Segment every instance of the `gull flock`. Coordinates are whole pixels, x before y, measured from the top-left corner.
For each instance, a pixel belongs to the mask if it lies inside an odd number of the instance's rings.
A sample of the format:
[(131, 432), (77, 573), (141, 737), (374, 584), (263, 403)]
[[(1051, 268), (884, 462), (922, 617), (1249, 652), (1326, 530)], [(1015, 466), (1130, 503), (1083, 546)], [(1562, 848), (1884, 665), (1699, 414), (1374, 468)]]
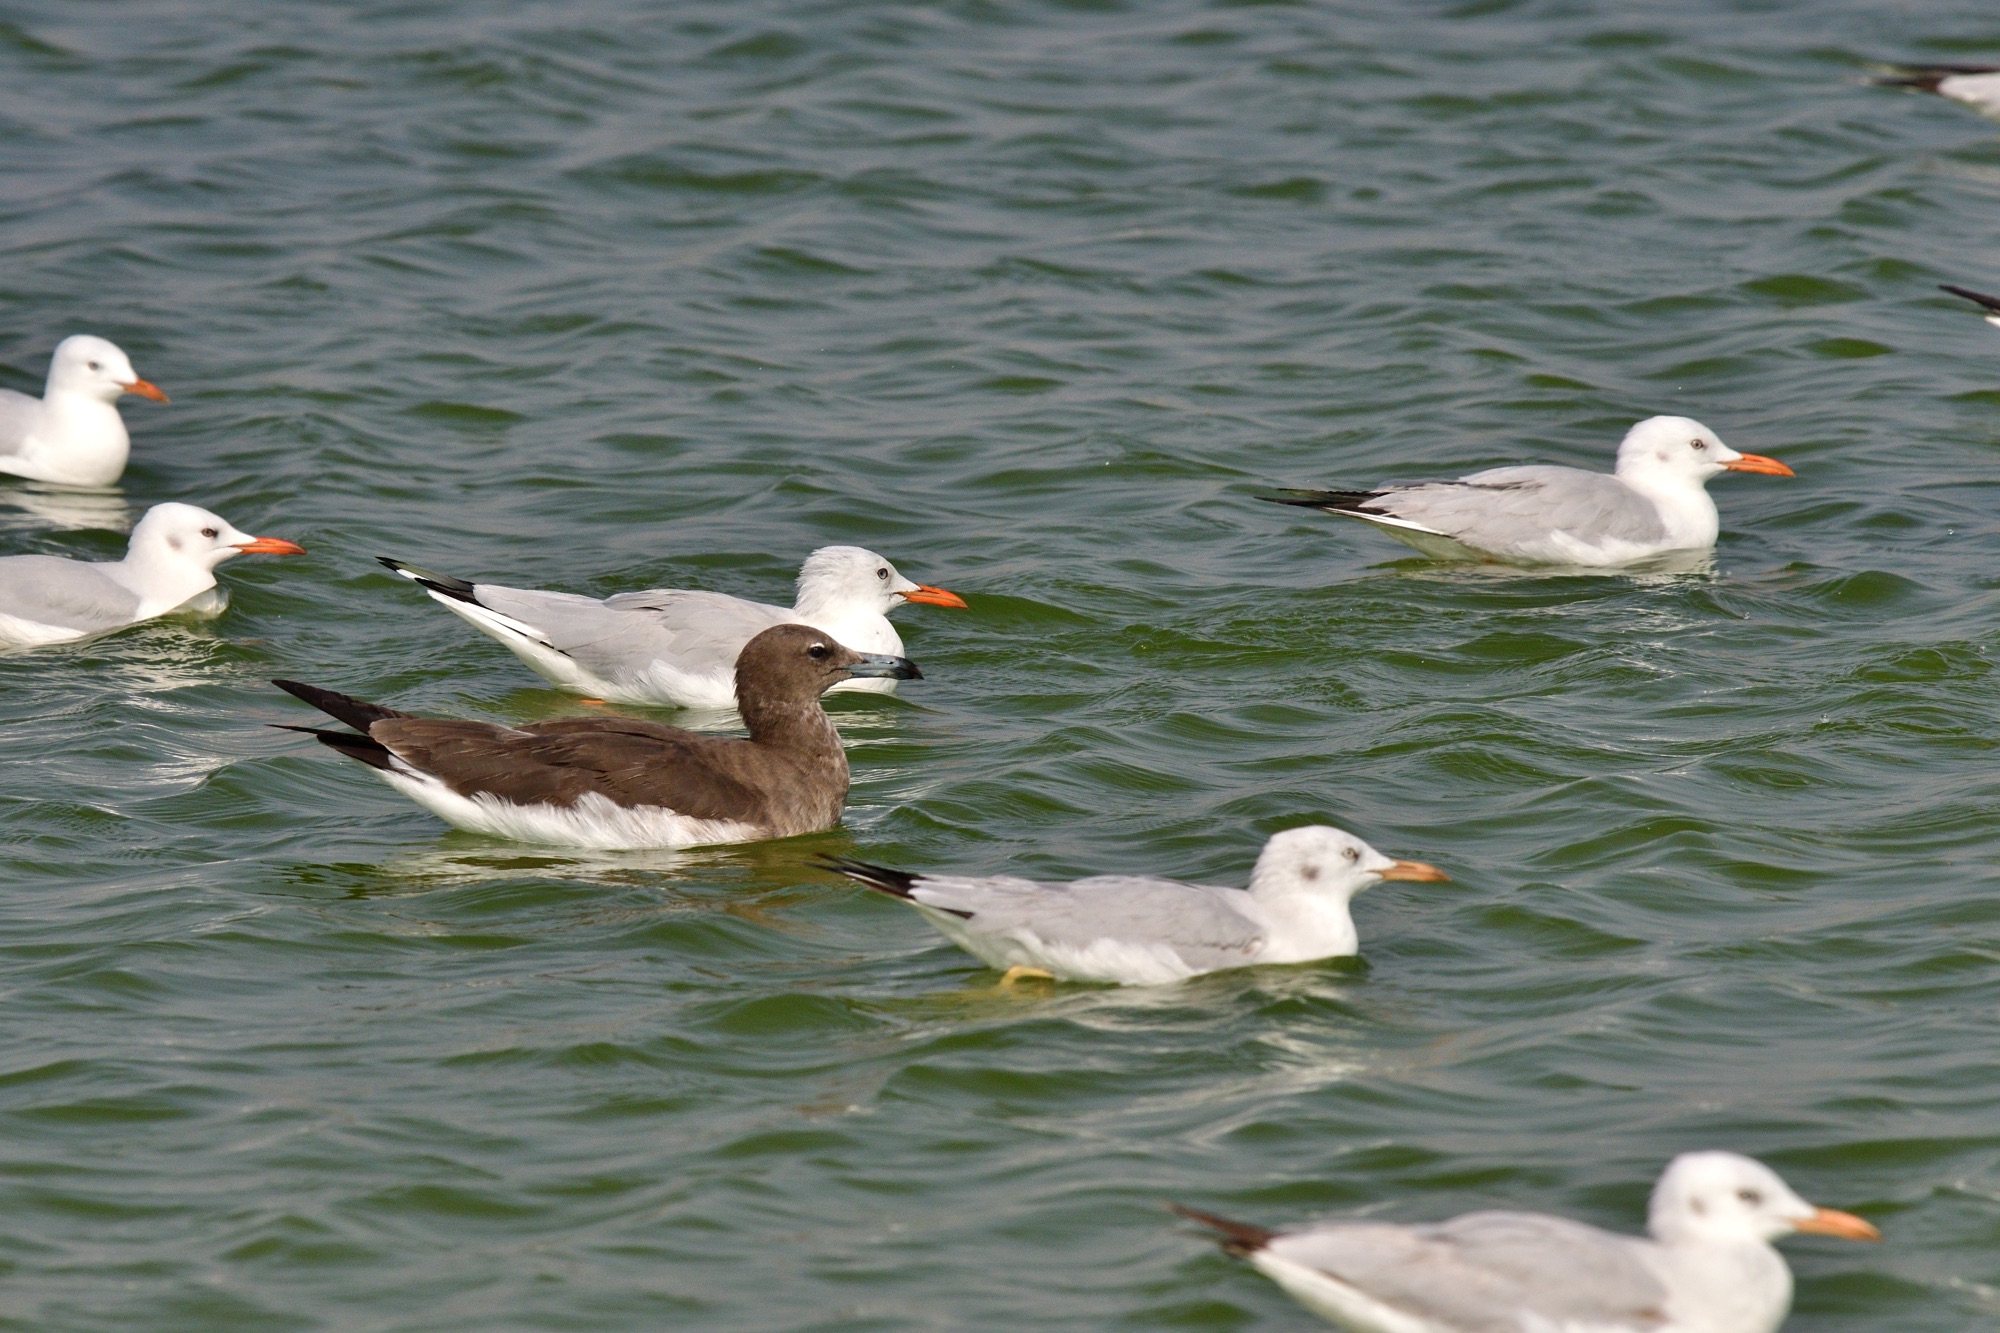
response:
[[(600, 849), (694, 846), (786, 838), (836, 827), (849, 789), (847, 755), (819, 698), (830, 689), (888, 690), (923, 677), (887, 616), (907, 603), (965, 610), (960, 595), (909, 579), (879, 553), (840, 544), (807, 555), (789, 608), (693, 589), (655, 589), (603, 598), (469, 581), (384, 556), (376, 559), (556, 686), (586, 701), (736, 711), (746, 735), (724, 737), (606, 711), (528, 724), (420, 717), (295, 679), (274, 683), (343, 727), (295, 726), (452, 826), (503, 839)], [(1793, 1279), (1771, 1242), (1795, 1232), (1873, 1241), (1880, 1233), (1860, 1217), (1806, 1203), (1768, 1167), (1735, 1153), (1702, 1150), (1675, 1157), (1657, 1182), (1642, 1238), (1534, 1212), (1484, 1211), (1425, 1225), (1337, 1219), (1277, 1231), (1176, 1203), (1173, 1207), (1316, 1314), (1356, 1333), (1769, 1333), (1789, 1314)], [(1381, 882), (1446, 883), (1443, 870), (1384, 854), (1345, 830), (1313, 824), (1271, 836), (1241, 889), (1121, 872), (1061, 883), (897, 869), (850, 856), (821, 856), (814, 864), (907, 904), (954, 944), (1017, 983), (1028, 978), (1155, 987), (1229, 969), (1310, 963), (1358, 952), (1351, 899)], [(1361, 521), (1435, 559), (1527, 568), (1619, 569), (1713, 548), (1721, 523), (1707, 483), (1727, 473), (1793, 477), (1782, 461), (1733, 449), (1697, 420), (1655, 415), (1626, 432), (1609, 473), (1535, 464), (1495, 468), (1451, 480), (1276, 492), (1259, 498)], [(76, 642), (165, 616), (223, 612), (216, 567), (240, 554), (303, 555), (294, 541), (249, 535), (204, 508), (168, 501), (146, 511), (117, 562), (30, 554), (0, 558), (0, 647), (18, 651)], [(169, 402), (111, 341), (77, 334), (55, 346), (41, 398), (0, 389), (0, 474), (59, 487), (109, 487), (124, 473), (131, 442), (117, 403), (124, 395)], [(2000, 118), (2000, 66), (1908, 65), (1875, 82), (1953, 99)], [(1998, 326), (2000, 297), (1945, 284)]]

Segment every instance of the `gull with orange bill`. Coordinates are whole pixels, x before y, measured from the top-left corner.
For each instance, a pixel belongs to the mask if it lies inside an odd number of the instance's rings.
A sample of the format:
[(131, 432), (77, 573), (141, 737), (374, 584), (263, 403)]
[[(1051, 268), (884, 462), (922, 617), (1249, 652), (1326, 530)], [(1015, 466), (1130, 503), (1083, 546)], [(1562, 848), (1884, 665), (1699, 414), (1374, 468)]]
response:
[[(907, 602), (963, 609), (967, 604), (953, 592), (907, 580), (881, 555), (853, 546), (829, 546), (813, 551), (801, 568), (791, 609), (707, 591), (659, 588), (600, 599), (574, 594), (470, 582), (381, 556), (380, 563), (423, 588), (435, 601), (511, 650), (531, 669), (560, 688), (602, 700), (727, 710), (737, 704), (736, 662), (744, 647), (761, 632), (779, 624), (802, 623), (863, 654), (903, 656), (903, 642), (886, 613)], [(831, 689), (893, 692), (893, 677), (847, 679)]]
[(303, 555), (303, 548), (289, 540), (244, 534), (215, 514), (192, 505), (167, 502), (149, 509), (132, 531), (124, 559), (112, 562), (88, 562), (47, 555), (22, 555), (0, 558), (0, 645), (37, 645), (71, 641), (112, 631), (177, 611), (214, 612), (227, 603), (217, 590), (214, 567), (240, 554)]
[(953, 943), (996, 968), (1004, 969), (1006, 982), (1027, 976), (1124, 985), (1162, 985), (1233, 967), (1310, 962), (1356, 954), (1359, 938), (1349, 908), (1354, 895), (1384, 880), (1445, 881), (1449, 877), (1431, 865), (1387, 857), (1350, 833), (1318, 824), (1286, 830), (1270, 837), (1254, 866), (1247, 889), (1194, 884), (1150, 876), (1106, 875), (1051, 885), (1013, 876), (979, 877), (909, 873), (849, 858), (824, 858), (820, 864), (914, 907)]
[(1703, 424), (1685, 417), (1656, 416), (1635, 424), (1622, 439), (1613, 474), (1552, 465), (1513, 466), (1481, 471), (1456, 480), (1386, 485), (1370, 490), (1291, 490), (1265, 499), (1363, 520), (1433, 558), (1526, 566), (1617, 567), (1676, 553), (1708, 551), (1719, 536), (1719, 512), (1706, 490), (1708, 480), (1725, 472), (1791, 477), (1792, 469), (1776, 459), (1732, 450)]
[(1354, 1333), (1775, 1333), (1789, 1312), (1793, 1286), (1790, 1270), (1771, 1242), (1795, 1232), (1869, 1241), (1880, 1239), (1876, 1228), (1858, 1216), (1808, 1204), (1767, 1166), (1733, 1152), (1682, 1153), (1669, 1164), (1653, 1190), (1648, 1213), (1649, 1238), (1623, 1235), (1551, 1215), (1509, 1211), (1479, 1211), (1429, 1225), (1401, 1225), (1374, 1220), (1332, 1221), (1280, 1232), (1175, 1205), (1172, 1210), (1215, 1231), (1225, 1252), (1246, 1259), (1308, 1310)]
[(129, 436), (115, 401), (126, 392), (164, 404), (170, 400), (158, 387), (137, 375), (125, 353), (109, 340), (87, 335), (73, 335), (60, 342), (53, 353), (42, 398), (0, 388), (0, 473), (64, 486), (109, 487), (121, 477), (129, 456)]

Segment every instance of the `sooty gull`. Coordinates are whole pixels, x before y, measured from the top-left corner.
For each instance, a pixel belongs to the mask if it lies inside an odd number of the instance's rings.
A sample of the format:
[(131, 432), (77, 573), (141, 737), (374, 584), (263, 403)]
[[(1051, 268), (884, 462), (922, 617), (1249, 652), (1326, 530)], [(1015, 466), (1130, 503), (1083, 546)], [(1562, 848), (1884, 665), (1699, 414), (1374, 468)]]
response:
[[(706, 591), (661, 589), (619, 594), (602, 600), (579, 595), (468, 582), (379, 556), (381, 563), (424, 588), (432, 598), (510, 649), (535, 672), (565, 690), (620, 702), (723, 709), (735, 704), (734, 668), (739, 653), (754, 635), (777, 624), (804, 623), (859, 652), (900, 656), (905, 648), (885, 613), (907, 601), (962, 609), (967, 603), (947, 590), (908, 581), (885, 558), (859, 547), (831, 546), (815, 550), (800, 568), (795, 605), (788, 609)], [(892, 677), (847, 681), (842, 689), (893, 692)]]
[(1763, 1164), (1730, 1152), (1686, 1153), (1672, 1160), (1653, 1191), (1647, 1218), (1651, 1239), (1612, 1233), (1556, 1215), (1486, 1210), (1430, 1225), (1329, 1221), (1292, 1231), (1271, 1231), (1176, 1205), (1173, 1210), (1220, 1233), (1224, 1250), (1247, 1259), (1308, 1310), (1359, 1333), (1774, 1333), (1790, 1308), (1793, 1278), (1771, 1241), (1796, 1231), (1860, 1240), (1879, 1239), (1879, 1231), (1857, 1216), (1808, 1204)]
[(1364, 520), (1435, 558), (1487, 560), (1510, 564), (1608, 567), (1645, 560), (1673, 552), (1707, 550), (1718, 540), (1719, 515), (1705, 488), (1709, 479), (1725, 471), (1793, 476), (1792, 470), (1778, 460), (1732, 450), (1704, 425), (1685, 417), (1657, 416), (1635, 424), (1621, 441), (1614, 474), (1548, 465), (1501, 467), (1450, 481), (1387, 485), (1370, 491), (1295, 490), (1265, 499)]
[(52, 357), (43, 396), (38, 399), (16, 391), (0, 389), (0, 473), (68, 486), (110, 486), (121, 477), (129, 456), (129, 434), (114, 402), (127, 392), (165, 404), (168, 395), (136, 374), (126, 354), (111, 342), (94, 336), (74, 335), (59, 342)]
[(89, 637), (170, 613), (211, 592), (217, 586), (213, 568), (241, 553), (304, 554), (303, 548), (284, 539), (246, 535), (212, 512), (183, 503), (164, 503), (149, 509), (132, 531), (124, 559), (113, 562), (88, 562), (43, 555), (22, 555), (0, 558), (0, 644), (47, 644)]
[(373, 769), (390, 785), (455, 827), (521, 841), (603, 849), (681, 847), (781, 838), (830, 828), (839, 822), (849, 785), (849, 768), (838, 736), (818, 701), (822, 691), (847, 678), (922, 678), (915, 664), (899, 656), (857, 653), (815, 628), (790, 623), (762, 631), (745, 646), (736, 663), (739, 708), (749, 734), (747, 739), (696, 734), (651, 721), (615, 716), (571, 717), (518, 726), (418, 717), (298, 682), (278, 680), (275, 684), (350, 726), (361, 734), (293, 727)]
[(1988, 64), (1931, 64), (1909, 65), (1896, 64), (1898, 75), (1874, 80), (1878, 85), (1905, 88), (1934, 94), (1968, 105), (1988, 116), (2000, 116), (2000, 66)]
[(1388, 858), (1349, 833), (1328, 826), (1305, 826), (1273, 835), (1258, 858), (1247, 890), (1128, 875), (1096, 876), (1064, 884), (1044, 884), (1021, 878), (912, 874), (848, 858), (826, 858), (821, 864), (912, 905), (953, 942), (1013, 978), (1026, 975), (1129, 985), (1167, 984), (1206, 973), (1251, 965), (1297, 963), (1355, 954), (1359, 942), (1349, 909), (1352, 896), (1382, 880), (1444, 881), (1448, 877), (1431, 865)]

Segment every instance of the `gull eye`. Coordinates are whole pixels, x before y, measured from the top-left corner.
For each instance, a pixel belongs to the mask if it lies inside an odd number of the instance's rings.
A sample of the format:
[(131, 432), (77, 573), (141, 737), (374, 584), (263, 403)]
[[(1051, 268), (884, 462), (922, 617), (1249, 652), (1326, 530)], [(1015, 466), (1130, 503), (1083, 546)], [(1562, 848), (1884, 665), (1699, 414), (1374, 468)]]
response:
[(96, 361), (92, 361), (88, 363), (88, 368), (93, 371), (101, 371), (103, 368), (101, 363)]
[(1761, 1206), (1764, 1200), (1761, 1192), (1751, 1187), (1737, 1190), (1737, 1197), (1743, 1202), (1753, 1207)]
[(1706, 444), (1704, 440), (1697, 438), (1690, 441), (1690, 447), (1696, 451), (1702, 451), (1706, 449)]
[(829, 655), (829, 648), (823, 643), (815, 643), (807, 649), (807, 655), (816, 660), (825, 660)]
[(216, 539), (219, 535), (219, 530), (214, 527), (205, 527), (201, 529), (201, 535), (208, 539)]
[(1351, 862), (1359, 861), (1359, 849), (1352, 846), (1349, 846), (1343, 850), (1342, 854), (1345, 859)]
[(889, 577), (889, 573), (888, 568), (884, 567), (877, 570), (877, 575), (878, 579), (885, 580)]

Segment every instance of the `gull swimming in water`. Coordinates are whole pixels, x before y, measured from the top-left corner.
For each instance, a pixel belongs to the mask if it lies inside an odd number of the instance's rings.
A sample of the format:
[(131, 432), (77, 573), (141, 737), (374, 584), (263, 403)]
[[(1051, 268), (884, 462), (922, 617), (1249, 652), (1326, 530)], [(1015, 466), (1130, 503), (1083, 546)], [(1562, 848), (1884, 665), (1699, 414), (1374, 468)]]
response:
[(1349, 909), (1352, 896), (1383, 880), (1444, 881), (1448, 876), (1425, 863), (1391, 859), (1349, 833), (1327, 826), (1304, 826), (1271, 836), (1255, 864), (1247, 890), (1133, 875), (1099, 876), (1050, 885), (1012, 876), (976, 877), (909, 873), (847, 858), (825, 858), (820, 864), (912, 905), (956, 945), (1014, 978), (1034, 975), (1081, 981), (1138, 985), (1166, 984), (1219, 970), (1263, 964), (1299, 963), (1355, 954), (1359, 940)]
[(839, 822), (849, 787), (849, 769), (840, 739), (817, 701), (824, 690), (849, 678), (921, 679), (917, 665), (899, 656), (857, 653), (810, 626), (784, 624), (761, 632), (744, 647), (735, 667), (739, 707), (748, 739), (697, 734), (651, 721), (600, 714), (517, 725), (418, 717), (296, 681), (273, 683), (354, 728), (354, 733), (292, 727), (372, 769), (391, 786), (455, 827), (520, 841), (600, 849), (671, 848), (782, 838), (830, 828)]
[(163, 404), (169, 401), (165, 392), (136, 374), (126, 354), (109, 340), (87, 335), (73, 335), (58, 344), (52, 357), (43, 396), (39, 399), (16, 391), (0, 389), (0, 473), (67, 486), (102, 487), (117, 482), (129, 458), (129, 435), (115, 402), (128, 392)]
[(188, 605), (216, 587), (215, 566), (242, 553), (303, 554), (303, 548), (285, 539), (246, 535), (212, 512), (183, 503), (165, 503), (149, 509), (132, 531), (124, 559), (112, 562), (89, 562), (44, 555), (22, 555), (0, 558), (0, 644), (35, 645), (75, 640), (156, 618)]
[(1294, 490), (1264, 499), (1360, 519), (1434, 558), (1526, 565), (1611, 567), (1715, 546), (1720, 518), (1705, 484), (1724, 471), (1793, 477), (1792, 469), (1775, 459), (1731, 449), (1703, 424), (1685, 417), (1657, 416), (1633, 425), (1620, 445), (1612, 475), (1552, 465), (1504, 466), (1449, 481), (1386, 485), (1372, 490)]
[[(380, 556), (380, 563), (422, 587), (434, 600), (507, 647), (536, 673), (565, 690), (606, 700), (715, 709), (734, 707), (736, 697), (735, 666), (740, 650), (758, 633), (781, 623), (809, 624), (859, 653), (900, 656), (905, 648), (886, 613), (907, 601), (962, 609), (967, 603), (948, 590), (908, 581), (884, 558), (860, 547), (829, 546), (813, 551), (800, 569), (794, 606), (788, 609), (712, 592), (656, 589), (603, 598), (469, 582)], [(894, 678), (874, 677), (847, 682), (842, 689), (893, 692)]]
[(1308, 1310), (1354, 1333), (1774, 1333), (1789, 1312), (1793, 1285), (1789, 1268), (1770, 1242), (1796, 1231), (1860, 1240), (1879, 1240), (1878, 1230), (1857, 1216), (1808, 1204), (1763, 1164), (1730, 1152), (1684, 1153), (1669, 1164), (1652, 1193), (1646, 1238), (1623, 1235), (1547, 1214), (1485, 1210), (1431, 1225), (1330, 1221), (1291, 1231), (1273, 1231), (1175, 1205), (1173, 1210), (1218, 1232), (1225, 1251), (1247, 1259)]

